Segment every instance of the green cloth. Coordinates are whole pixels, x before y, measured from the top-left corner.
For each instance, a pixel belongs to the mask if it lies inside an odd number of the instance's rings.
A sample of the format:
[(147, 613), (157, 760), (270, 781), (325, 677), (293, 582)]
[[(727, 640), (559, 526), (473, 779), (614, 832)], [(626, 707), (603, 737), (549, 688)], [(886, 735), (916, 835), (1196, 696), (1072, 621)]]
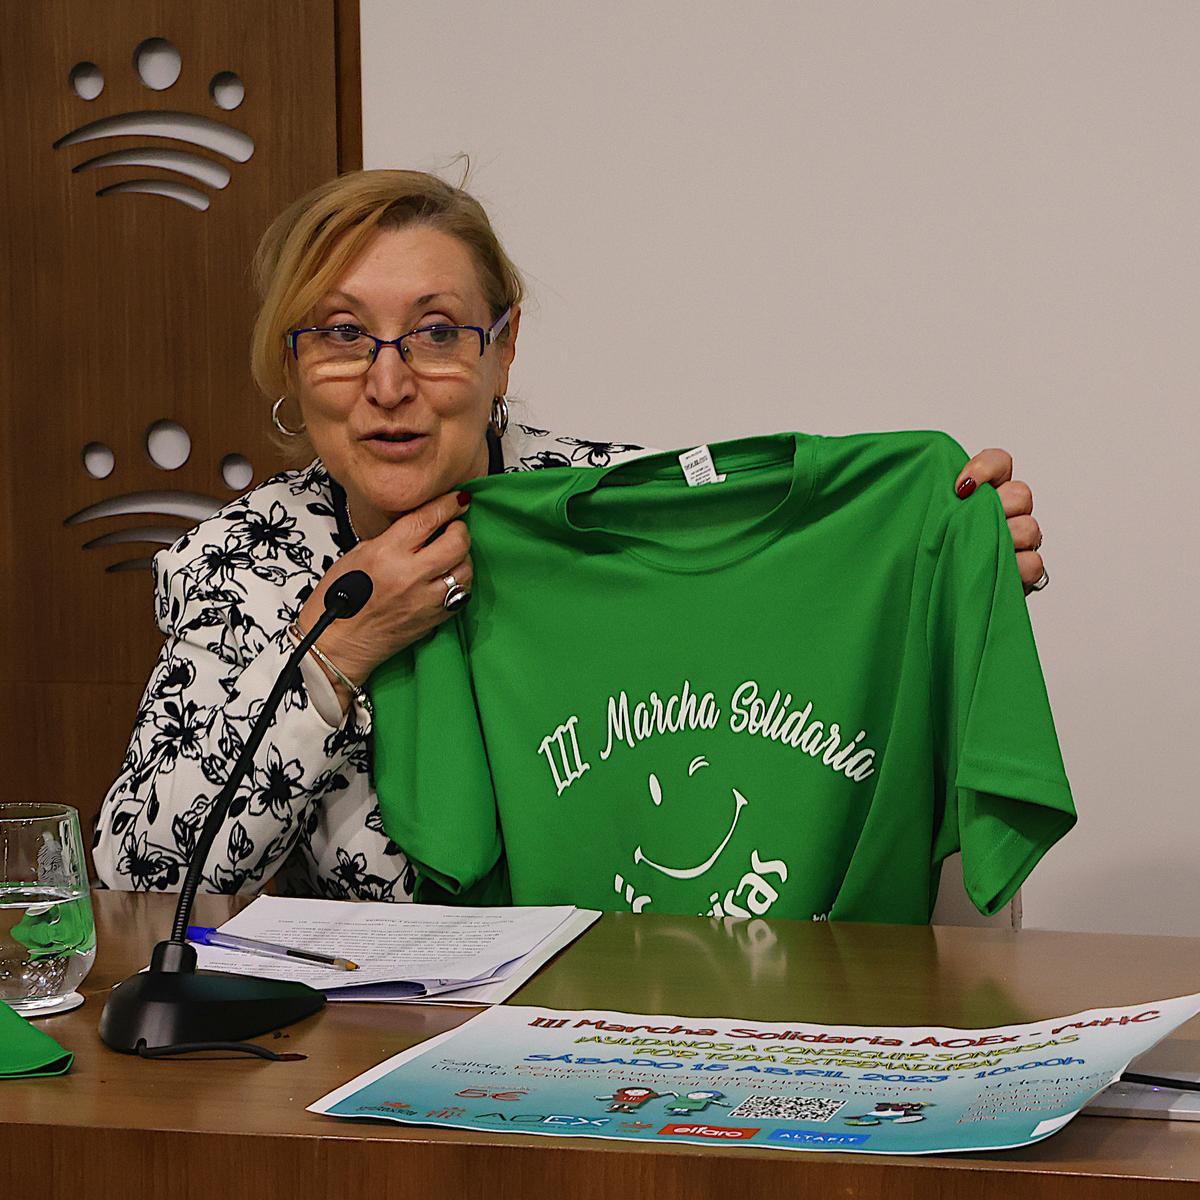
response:
[(0, 1079), (61, 1075), (69, 1069), (73, 1061), (73, 1054), (65, 1050), (52, 1038), (19, 1015), (7, 1004), (0, 1000)]
[(959, 501), (952, 484), (967, 455), (946, 435), (926, 432), (827, 438), (788, 433), (710, 446), (721, 481), (689, 487), (674, 452), (607, 467), (492, 476), (470, 484), (474, 598), (461, 614), (373, 675), (375, 780), (385, 830), (418, 864), (418, 899), (503, 900), (503, 866), (517, 904), (575, 903), (600, 909), (917, 923), (930, 919), (943, 858), (961, 849), (965, 888), (981, 912), (996, 913), (1075, 818), (1002, 505), (992, 487)]

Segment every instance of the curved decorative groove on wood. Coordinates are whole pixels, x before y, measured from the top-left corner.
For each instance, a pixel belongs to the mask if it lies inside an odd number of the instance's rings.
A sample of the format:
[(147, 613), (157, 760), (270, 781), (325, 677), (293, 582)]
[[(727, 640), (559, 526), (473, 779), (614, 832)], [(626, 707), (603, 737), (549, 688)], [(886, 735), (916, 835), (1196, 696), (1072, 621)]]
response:
[(100, 118), (66, 134), (52, 144), (55, 150), (93, 140), (109, 137), (147, 135), (185, 141), (221, 154), (239, 163), (247, 162), (254, 153), (254, 141), (246, 134), (207, 117), (181, 112), (136, 112)]
[(147, 194), (160, 196), (178, 201), (198, 211), (206, 211), (210, 206), (211, 201), (204, 193), (191, 186), (172, 181), (140, 179), (116, 183), (99, 189), (96, 193), (97, 197), (105, 197), (118, 194)]
[(84, 543), (81, 549), (88, 550), (117, 544), (136, 543), (151, 543), (163, 545), (171, 545), (187, 530), (184, 526), (140, 526), (115, 531), (101, 535)]
[(109, 152), (87, 160), (73, 167), (73, 173), (116, 166), (144, 166), (173, 170), (221, 190), (229, 185), (232, 173), (222, 164), (189, 152), (149, 147)]
[(150, 570), (152, 563), (151, 557), (122, 560), (105, 567), (105, 573), (112, 573), (143, 570)]
[(177, 491), (147, 491), (111, 497), (88, 506), (65, 518), (63, 525), (72, 526), (112, 516), (131, 515), (181, 516), (198, 521), (210, 516), (222, 506), (222, 501), (202, 494)]

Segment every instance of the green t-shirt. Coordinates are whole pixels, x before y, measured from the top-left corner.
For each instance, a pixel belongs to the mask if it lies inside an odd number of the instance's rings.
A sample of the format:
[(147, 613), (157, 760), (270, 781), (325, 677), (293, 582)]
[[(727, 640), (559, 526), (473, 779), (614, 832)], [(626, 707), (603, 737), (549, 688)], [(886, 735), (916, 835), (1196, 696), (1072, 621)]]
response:
[(789, 433), (710, 446), (720, 481), (689, 487), (675, 453), (653, 455), (609, 468), (498, 475), (469, 484), (474, 589), (465, 611), (373, 675), (375, 778), (385, 829), (418, 866), (418, 898), (502, 900), (504, 863), (515, 904), (572, 903), (606, 910), (908, 922), (929, 920), (943, 858), (961, 849), (966, 890), (981, 912), (997, 912), (1075, 817), (1001, 503), (991, 487), (961, 502), (951, 483), (967, 456), (939, 432), (829, 438)]

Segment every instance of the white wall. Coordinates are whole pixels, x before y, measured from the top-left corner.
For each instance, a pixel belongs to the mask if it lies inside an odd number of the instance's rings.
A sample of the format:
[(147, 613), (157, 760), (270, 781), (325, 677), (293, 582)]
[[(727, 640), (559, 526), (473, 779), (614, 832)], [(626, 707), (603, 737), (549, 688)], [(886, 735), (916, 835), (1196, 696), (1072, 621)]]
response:
[[(365, 165), (436, 169), (462, 150), (472, 156), (471, 184), (531, 284), (513, 382), (530, 418), (566, 432), (671, 446), (786, 427), (828, 433), (890, 428), (943, 427), (971, 449), (1004, 445), (1034, 488), (1053, 585), (1030, 603), (1081, 822), (1025, 886), (1027, 927), (1200, 934), (1200, 808), (1192, 771), (1197, 703), (1197, 446), (1200, 367), (1200, 7), (1188, 0), (862, 3), (677, 0), (410, 4), (362, 0)], [(777, 326), (779, 341), (769, 352), (740, 354), (738, 324), (751, 320)]]

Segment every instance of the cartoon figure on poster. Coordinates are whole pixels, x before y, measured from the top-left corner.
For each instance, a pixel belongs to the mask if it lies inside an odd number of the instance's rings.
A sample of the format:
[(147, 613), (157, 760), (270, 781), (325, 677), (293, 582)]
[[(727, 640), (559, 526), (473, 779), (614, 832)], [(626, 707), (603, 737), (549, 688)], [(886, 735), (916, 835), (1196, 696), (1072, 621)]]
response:
[(688, 1115), (705, 1111), (712, 1105), (724, 1108), (733, 1108), (732, 1104), (727, 1103), (722, 1100), (724, 1093), (720, 1091), (710, 1090), (700, 1090), (687, 1093), (666, 1105), (666, 1111), (673, 1115)]
[(645, 1087), (624, 1087), (617, 1089), (612, 1095), (596, 1096), (597, 1100), (611, 1100), (607, 1112), (615, 1112), (634, 1113), (641, 1107), (652, 1100), (665, 1097), (679, 1098), (677, 1092), (660, 1093)]
[(877, 1126), (885, 1123), (898, 1125), (923, 1121), (925, 1118), (923, 1110), (933, 1105), (926, 1102), (877, 1102), (872, 1112), (855, 1117), (844, 1118), (845, 1123), (854, 1126)]

